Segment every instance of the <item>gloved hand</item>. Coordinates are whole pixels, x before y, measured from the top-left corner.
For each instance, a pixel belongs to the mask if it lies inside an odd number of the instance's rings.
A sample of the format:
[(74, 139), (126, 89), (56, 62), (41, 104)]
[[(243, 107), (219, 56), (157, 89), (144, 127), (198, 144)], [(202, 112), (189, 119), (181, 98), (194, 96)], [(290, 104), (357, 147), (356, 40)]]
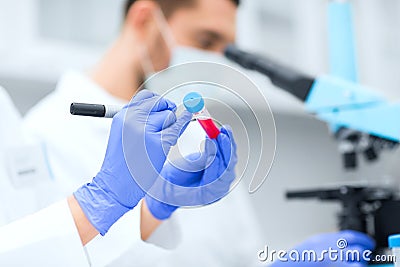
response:
[[(205, 149), (203, 153), (196, 153), (180, 159), (171, 163), (169, 162), (165, 165), (160, 176), (166, 180), (160, 179), (145, 197), (148, 208), (155, 218), (162, 220), (168, 219), (179, 206), (196, 206), (209, 204), (218, 201), (228, 193), (231, 185), (235, 178), (235, 167), (237, 163), (236, 146), (232, 132), (229, 128), (222, 128), (220, 134), (216, 140), (206, 139)], [(152, 196), (158, 196), (153, 198)]]
[(160, 97), (149, 91), (145, 90), (140, 92), (135, 96), (130, 104), (114, 117), (111, 130), (106, 155), (100, 171), (93, 180), (76, 191), (74, 195), (88, 219), (101, 235), (105, 235), (111, 226), (124, 214), (135, 207), (145, 194), (144, 189), (140, 184), (141, 179), (146, 180), (150, 183), (155, 181), (165, 162), (170, 147), (176, 144), (181, 130), (190, 120), (192, 116), (190, 113), (184, 113), (178, 120), (175, 115), (176, 107), (174, 103)]
[[(323, 234), (312, 237), (303, 243), (293, 249), (300, 253), (300, 260), (301, 260), (301, 253), (305, 251), (312, 251), (316, 253), (317, 261), (314, 261), (312, 256), (310, 261), (307, 256), (306, 261), (299, 261), (294, 261), (293, 256), (291, 260), (289, 255), (287, 255), (283, 258), (287, 259), (287, 262), (277, 260), (270, 267), (292, 266), (301, 267), (329, 267), (333, 266), (350, 267), (359, 267), (368, 265), (363, 258), (363, 253), (368, 250), (372, 251), (374, 249), (375, 245), (374, 241), (368, 236), (362, 233), (354, 231), (344, 231), (336, 233)], [(360, 257), (360, 261), (352, 258), (351, 254), (349, 258), (346, 258), (346, 251), (357, 251)], [(331, 259), (328, 252), (323, 255), (324, 251), (329, 251), (330, 248), (339, 252), (334, 255), (339, 256), (338, 260)], [(343, 261), (339, 260), (342, 253), (344, 256)], [(322, 262), (317, 260), (323, 257)]]

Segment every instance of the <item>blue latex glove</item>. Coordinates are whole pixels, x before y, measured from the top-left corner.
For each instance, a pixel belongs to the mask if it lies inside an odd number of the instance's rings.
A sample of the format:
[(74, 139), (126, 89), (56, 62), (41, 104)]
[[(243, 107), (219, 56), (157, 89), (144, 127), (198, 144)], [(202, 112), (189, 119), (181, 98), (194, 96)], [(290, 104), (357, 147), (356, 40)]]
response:
[[(329, 248), (339, 251), (338, 256), (343, 250), (343, 255), (346, 255), (346, 251), (359, 251), (360, 257), (360, 261), (353, 261), (351, 257), (346, 261), (331, 261), (328, 254), (325, 254), (324, 261), (309, 261), (295, 262), (287, 256), (284, 257), (289, 260), (286, 263), (278, 260), (270, 267), (292, 266), (301, 267), (329, 267), (333, 266), (354, 267), (359, 267), (369, 265), (362, 258), (363, 252), (368, 250), (372, 251), (374, 249), (375, 245), (374, 241), (368, 236), (362, 233), (354, 231), (341, 231), (343, 232), (323, 234), (312, 237), (295, 248), (295, 250), (300, 252), (312, 250), (316, 252), (317, 258), (320, 258), (324, 250), (329, 250)], [(346, 245), (342, 242), (339, 243), (339, 240), (345, 240)], [(347, 260), (345, 256), (343, 260)]]
[[(101, 235), (105, 235), (111, 226), (124, 214), (135, 207), (145, 194), (143, 188), (139, 186), (135, 175), (140, 174), (142, 179), (153, 181), (158, 177), (157, 171), (161, 171), (166, 159), (166, 155), (169, 151), (170, 147), (176, 144), (178, 138), (182, 128), (189, 122), (192, 116), (190, 113), (184, 113), (178, 120), (175, 115), (176, 107), (174, 103), (160, 97), (149, 91), (145, 90), (140, 92), (135, 96), (130, 104), (114, 117), (112, 124), (106, 155), (101, 169), (92, 182), (81, 187), (74, 194), (82, 209), (88, 219)], [(146, 155), (146, 150), (151, 152)]]
[[(232, 132), (229, 128), (222, 128), (221, 133), (216, 140), (207, 139), (203, 153), (196, 153), (184, 158), (179, 159), (171, 163), (169, 162), (165, 165), (161, 173), (161, 177), (172, 184), (165, 184), (165, 181), (155, 184), (154, 187), (145, 198), (148, 208), (155, 218), (162, 220), (168, 219), (179, 206), (193, 206), (206, 205), (218, 201), (229, 192), (231, 185), (235, 178), (235, 167), (237, 163), (236, 146)], [(175, 189), (174, 185), (178, 185)]]

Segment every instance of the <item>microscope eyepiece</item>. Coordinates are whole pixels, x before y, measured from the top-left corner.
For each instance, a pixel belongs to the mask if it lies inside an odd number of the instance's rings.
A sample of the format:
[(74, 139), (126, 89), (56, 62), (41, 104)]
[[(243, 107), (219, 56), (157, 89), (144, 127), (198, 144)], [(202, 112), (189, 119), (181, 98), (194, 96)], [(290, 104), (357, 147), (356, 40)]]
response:
[(274, 85), (288, 92), (304, 102), (307, 98), (313, 86), (315, 79), (307, 76), (297, 71), (282, 65), (271, 59), (255, 54), (246, 52), (239, 49), (234, 45), (229, 45), (225, 50), (225, 56), (234, 62), (247, 69), (256, 71), (268, 77)]

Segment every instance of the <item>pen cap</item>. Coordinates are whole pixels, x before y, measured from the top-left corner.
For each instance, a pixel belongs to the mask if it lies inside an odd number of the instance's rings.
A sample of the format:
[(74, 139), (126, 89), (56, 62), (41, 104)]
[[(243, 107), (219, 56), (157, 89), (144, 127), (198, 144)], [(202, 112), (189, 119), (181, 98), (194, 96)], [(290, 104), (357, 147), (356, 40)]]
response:
[(192, 113), (197, 113), (204, 109), (205, 105), (204, 99), (203, 98), (199, 93), (193, 92), (188, 94), (187, 94), (184, 99), (183, 102), (184, 105), (187, 110), (188, 111)]

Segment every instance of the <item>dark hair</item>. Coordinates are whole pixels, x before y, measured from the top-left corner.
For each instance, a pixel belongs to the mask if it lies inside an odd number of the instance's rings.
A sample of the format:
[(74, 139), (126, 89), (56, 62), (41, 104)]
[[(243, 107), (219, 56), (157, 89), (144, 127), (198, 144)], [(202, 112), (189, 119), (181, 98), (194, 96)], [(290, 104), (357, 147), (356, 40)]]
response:
[[(191, 7), (195, 4), (196, 0), (155, 0), (160, 6), (165, 16), (168, 18), (176, 9), (187, 6)], [(126, 17), (129, 11), (129, 10), (133, 4), (140, 0), (127, 0), (125, 5), (125, 9), (124, 11)], [(236, 6), (240, 6), (240, 0), (231, 0)]]

